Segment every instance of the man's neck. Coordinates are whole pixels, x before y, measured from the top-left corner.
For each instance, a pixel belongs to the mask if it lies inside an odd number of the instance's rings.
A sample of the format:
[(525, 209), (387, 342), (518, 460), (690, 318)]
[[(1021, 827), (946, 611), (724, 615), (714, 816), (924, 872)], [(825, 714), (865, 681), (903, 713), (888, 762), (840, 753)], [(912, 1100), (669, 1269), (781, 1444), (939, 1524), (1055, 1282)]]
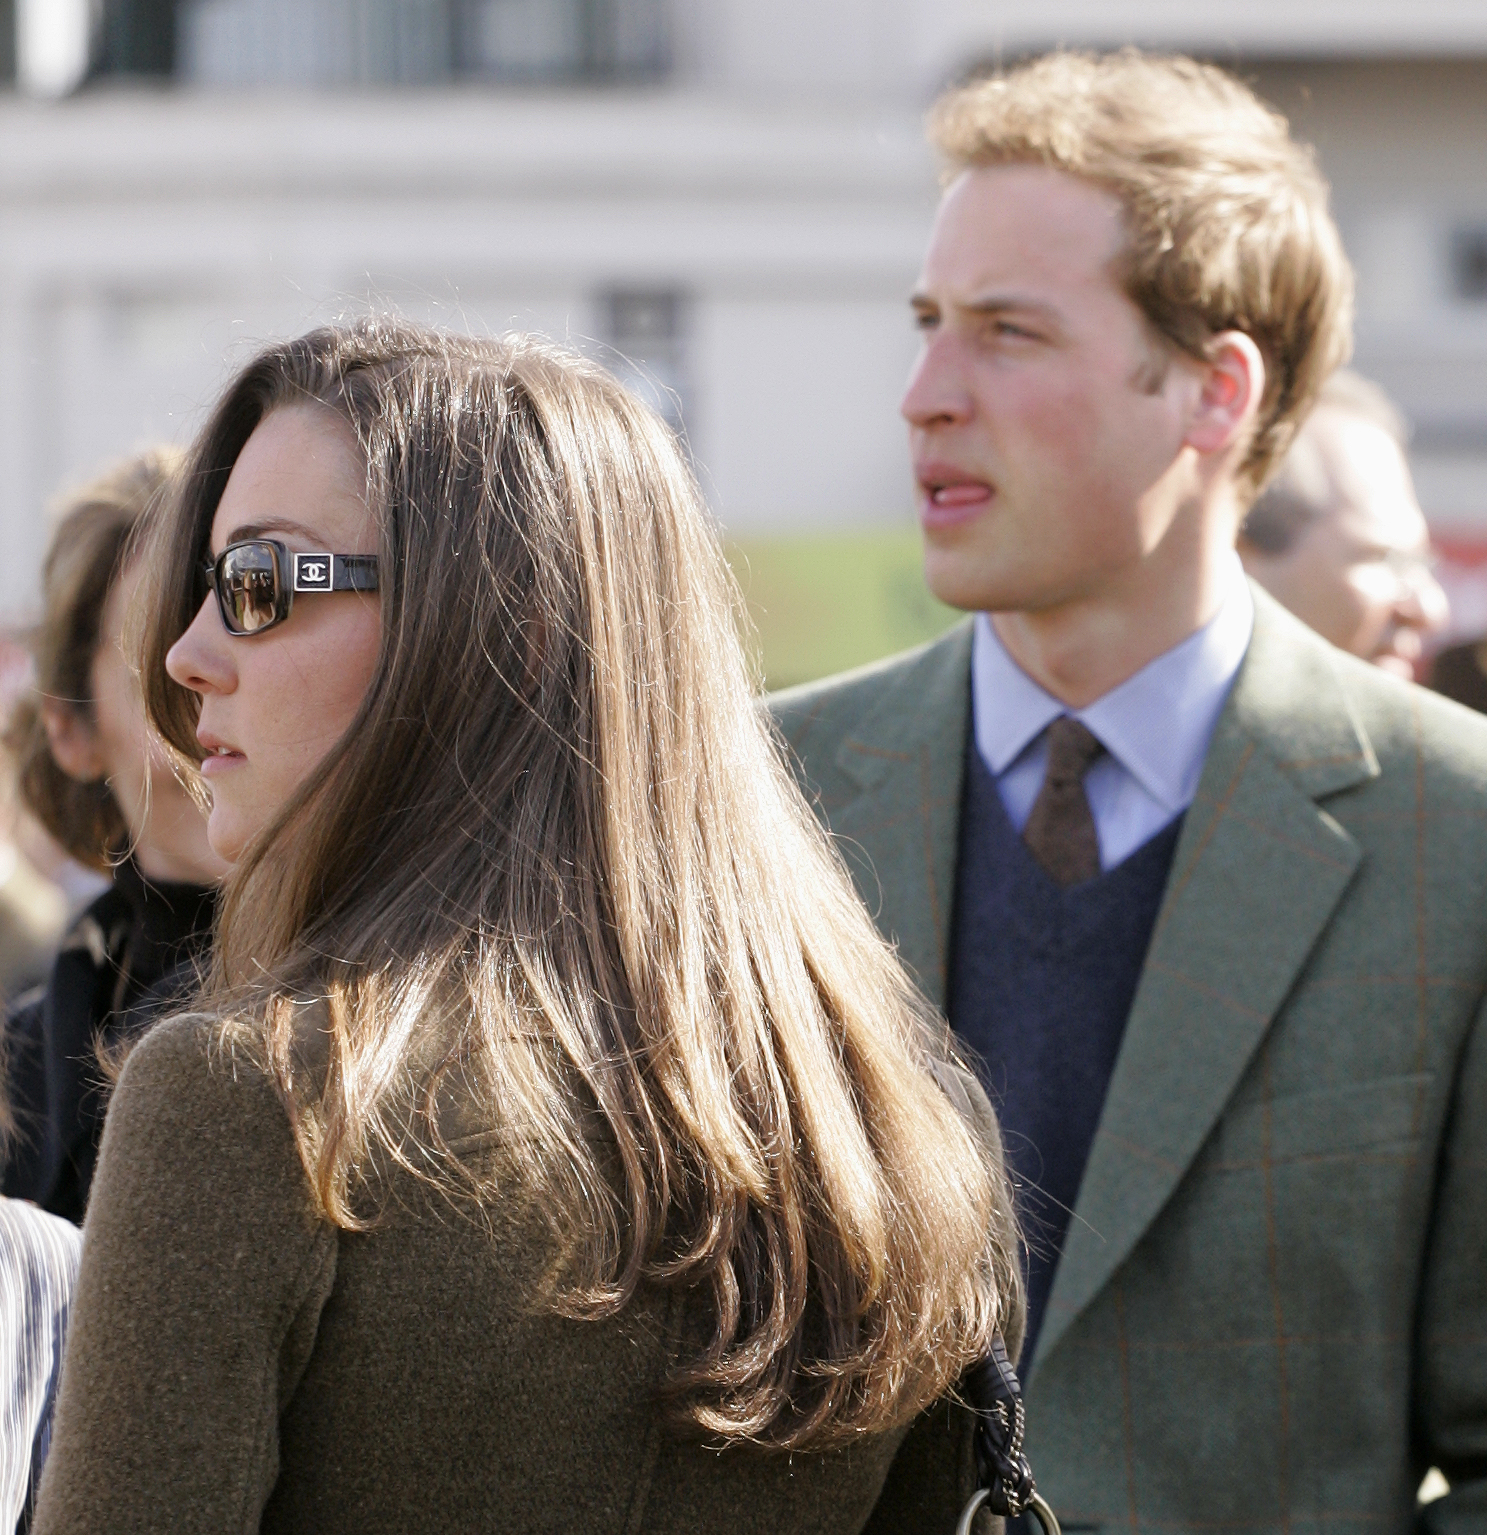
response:
[(1217, 613), (1239, 576), (1233, 551), (1218, 545), (1191, 567), (1154, 581), (1146, 571), (1116, 590), (1043, 609), (993, 613), (990, 618), (1006, 651), (1029, 677), (1071, 709), (1082, 709), (1114, 689), (1208, 623)]

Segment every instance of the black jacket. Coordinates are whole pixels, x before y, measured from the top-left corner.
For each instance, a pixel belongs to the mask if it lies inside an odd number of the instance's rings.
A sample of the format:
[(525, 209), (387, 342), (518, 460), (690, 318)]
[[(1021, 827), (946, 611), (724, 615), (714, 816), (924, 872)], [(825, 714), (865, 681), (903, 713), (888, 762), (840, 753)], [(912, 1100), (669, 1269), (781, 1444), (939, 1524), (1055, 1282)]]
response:
[(65, 937), (46, 985), (18, 998), (6, 1019), (6, 1061), (9, 1094), (17, 1128), (0, 1183), (4, 1195), (32, 1200), (46, 1210), (79, 1223), (84, 1216), (108, 1095), (97, 1052), (144, 1028), (190, 989), (196, 958), (210, 939), (216, 888), (148, 881), (131, 861), (117, 868), (113, 884), (86, 909)]

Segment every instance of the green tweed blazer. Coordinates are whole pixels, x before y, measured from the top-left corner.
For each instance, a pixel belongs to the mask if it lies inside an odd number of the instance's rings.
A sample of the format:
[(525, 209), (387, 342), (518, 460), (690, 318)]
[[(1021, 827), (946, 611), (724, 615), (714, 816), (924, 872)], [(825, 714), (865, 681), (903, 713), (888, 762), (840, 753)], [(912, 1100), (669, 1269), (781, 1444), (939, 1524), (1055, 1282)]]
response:
[[(1333, 650), (1257, 590), (1254, 638), (1218, 724), (1182, 835), (1027, 1379), (1028, 1449), (1041, 1488), (1069, 1530), (1222, 1531), (1245, 1535), (1487, 1530), (1487, 856), (1487, 721)], [(806, 784), (881, 926), (937, 1004), (945, 997), (971, 651), (969, 623), (930, 647), (772, 701)], [(1450, 1479), (1450, 1495), (1416, 1512), (1416, 1487), (1432, 1464)]]

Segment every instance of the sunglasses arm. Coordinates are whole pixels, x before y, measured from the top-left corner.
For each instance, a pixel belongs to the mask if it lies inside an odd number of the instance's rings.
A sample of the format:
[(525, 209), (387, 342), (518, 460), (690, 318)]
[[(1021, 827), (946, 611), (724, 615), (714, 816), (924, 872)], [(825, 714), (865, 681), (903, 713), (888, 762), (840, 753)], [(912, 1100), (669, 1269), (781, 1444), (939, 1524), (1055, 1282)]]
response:
[(292, 568), (292, 588), (293, 592), (340, 591), (378, 591), (378, 558), (374, 555), (350, 555), (291, 552), (289, 558)]

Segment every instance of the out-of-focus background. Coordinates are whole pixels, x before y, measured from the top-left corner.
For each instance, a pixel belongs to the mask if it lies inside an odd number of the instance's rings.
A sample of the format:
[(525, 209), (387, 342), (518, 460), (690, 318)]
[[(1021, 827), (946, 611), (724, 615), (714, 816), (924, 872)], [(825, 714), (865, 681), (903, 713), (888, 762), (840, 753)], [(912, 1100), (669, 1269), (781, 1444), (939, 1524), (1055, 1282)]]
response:
[(1412, 463), (1454, 606), (1453, 637), (1487, 633), (1487, 4), (1472, 0), (1253, 0), (1240, 8), (1173, 0), (348, 0), (0, 0), (0, 622), (22, 622), (34, 601), (49, 498), (149, 439), (186, 440), (227, 373), (263, 341), (378, 303), (469, 330), (538, 329), (604, 355), (681, 425), (752, 605), (770, 684), (795, 682), (903, 647), (950, 621), (920, 583), (906, 453), (896, 403), (915, 345), (905, 305), (936, 198), (934, 169), (920, 139), (920, 116), (939, 86), (971, 69), (1059, 44), (1137, 44), (1192, 51), (1237, 69), (1317, 147), (1359, 278), (1358, 367), (1393, 393), (1413, 423)]

